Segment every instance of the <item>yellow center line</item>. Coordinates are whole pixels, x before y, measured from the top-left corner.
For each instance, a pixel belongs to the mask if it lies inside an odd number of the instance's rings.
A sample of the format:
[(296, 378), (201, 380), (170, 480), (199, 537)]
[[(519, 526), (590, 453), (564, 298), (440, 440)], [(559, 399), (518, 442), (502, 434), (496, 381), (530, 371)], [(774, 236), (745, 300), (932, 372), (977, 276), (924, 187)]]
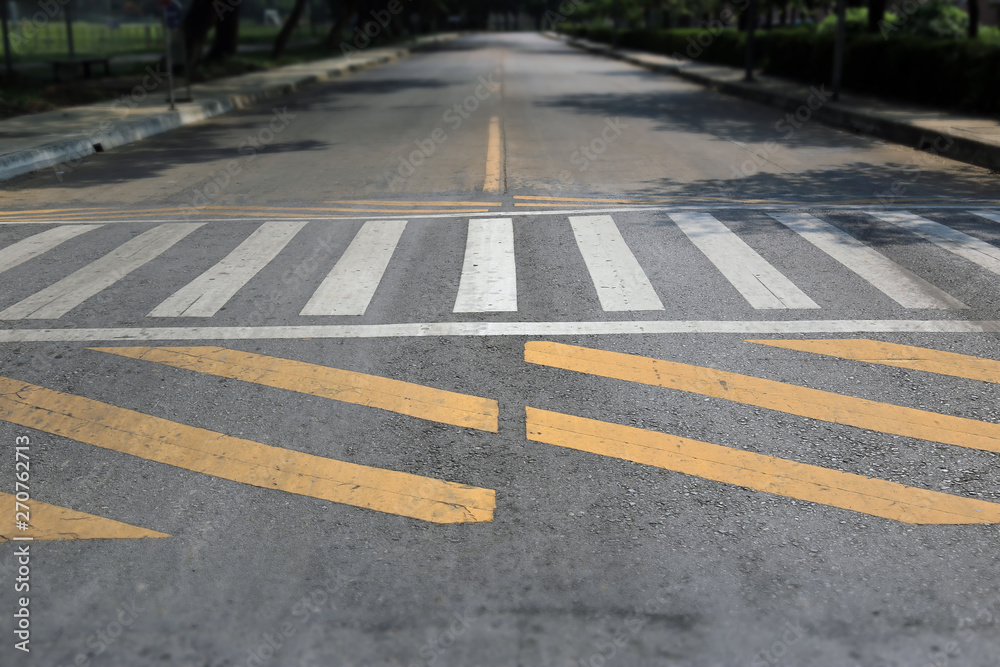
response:
[[(568, 204), (560, 203), (528, 203), (514, 202), (514, 207), (528, 207), (535, 208), (552, 207), (565, 208)], [(571, 205), (575, 208), (589, 207), (606, 208), (608, 204), (580, 203), (574, 203)], [(634, 202), (629, 205), (636, 206), (654, 206), (658, 203), (638, 203)]]
[(91, 208), (86, 208), (52, 209), (41, 209), (17, 211), (0, 211), (0, 216), (16, 216), (42, 214), (58, 213), (79, 212), (79, 211), (92, 212), (106, 210), (113, 210), (109, 208)]
[(501, 190), (502, 155), (499, 117), (494, 116), (490, 120), (488, 132), (488, 141), (486, 158), (485, 177), (483, 188), (483, 193), (498, 194)]
[(864, 339), (815, 339), (811, 340), (748, 340), (747, 342), (876, 364), (910, 369), (1000, 384), (1000, 361), (944, 351)]
[(84, 443), (197, 472), (264, 488), (268, 488), (437, 523), (491, 522), (495, 505), (495, 491), (404, 473), (344, 462), (268, 445), (182, 424), (89, 399), (48, 389), (0, 376), (0, 419)]
[(528, 342), (525, 347), (525, 360), (531, 363), (699, 394), (819, 420), (887, 433), (987, 451), (1000, 452), (1000, 425), (889, 404), (703, 367), (638, 356), (547, 342)]
[(493, 207), (502, 206), (502, 203), (466, 202), (430, 201), (377, 201), (355, 200), (331, 200), (323, 203), (340, 204), (386, 205), (441, 206), (455, 206), (459, 207), (468, 206), (478, 207), (487, 206)]
[[(10, 541), (18, 537), (30, 537), (33, 541), (51, 540), (106, 539), (166, 538), (170, 535), (105, 518), (31, 499), (27, 504), (30, 509), (29, 529), (23, 531), (16, 528), (13, 521), (4, 520), (0, 529), (0, 542)], [(0, 493), (0, 507), (10, 508), (9, 517), (14, 517), (16, 498), (13, 494)]]
[(527, 439), (534, 441), (626, 460), (755, 490), (913, 524), (969, 524), (1000, 523), (1000, 504), (991, 503), (913, 487), (672, 435), (528, 407), (526, 411)]
[(498, 401), (396, 380), (297, 361), (212, 346), (193, 347), (103, 347), (90, 349), (194, 371), (385, 410), (437, 422), (498, 433)]

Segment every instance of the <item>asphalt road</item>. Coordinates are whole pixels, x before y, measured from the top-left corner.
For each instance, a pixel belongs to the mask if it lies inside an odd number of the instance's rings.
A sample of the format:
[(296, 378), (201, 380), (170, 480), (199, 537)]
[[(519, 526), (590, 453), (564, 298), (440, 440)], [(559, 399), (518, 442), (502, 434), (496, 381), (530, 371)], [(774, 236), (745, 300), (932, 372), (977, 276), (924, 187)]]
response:
[[(2, 518), (0, 537), (37, 537), (2, 545), (0, 659), (4, 665), (329, 665), (372, 666), (993, 665), (1000, 654), (1000, 214), (996, 174), (809, 122), (790, 132), (780, 113), (527, 34), (476, 36), (277, 101), (6, 183), (0, 200), (0, 492), (30, 486), (31, 529)], [(25, 544), (30, 544), (30, 601), (15, 591)], [(21, 608), (30, 609), (30, 655), (15, 649)]]

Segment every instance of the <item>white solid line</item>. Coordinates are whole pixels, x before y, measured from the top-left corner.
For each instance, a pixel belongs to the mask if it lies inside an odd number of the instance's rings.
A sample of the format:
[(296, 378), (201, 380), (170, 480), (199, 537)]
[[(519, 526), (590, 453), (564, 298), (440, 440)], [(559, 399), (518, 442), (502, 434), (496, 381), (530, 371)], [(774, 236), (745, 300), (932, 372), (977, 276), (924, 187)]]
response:
[(0, 273), (13, 268), (56, 247), (65, 241), (97, 228), (102, 225), (86, 224), (73, 224), (56, 227), (33, 235), (0, 250)]
[(676, 212), (668, 215), (681, 230), (718, 269), (749, 303), (754, 309), (820, 308), (817, 304), (720, 221), (707, 213), (691, 212)]
[(299, 314), (306, 316), (325, 315), (363, 315), (367, 308), (378, 286), (399, 241), (407, 222), (403, 220), (369, 220), (360, 229), (345, 252)]
[(0, 329), (0, 343), (177, 340), (254, 340), (283, 339), (427, 337), (446, 336), (482, 337), (505, 336), (651, 335), (666, 334), (727, 334), (750, 335), (772, 334), (935, 333), (1000, 333), (1000, 320), (974, 321), (952, 320), (827, 320), (777, 321), (745, 320), (723, 321), (663, 321), (528, 322), (454, 322), (365, 325), (329, 325), (230, 327), (178, 327), (31, 329)]
[(569, 218), (576, 241), (597, 292), (602, 308), (607, 311), (665, 310), (643, 270), (627, 245), (612, 218), (607, 215), (591, 216), (573, 216)]
[(819, 249), (867, 281), (884, 294), (906, 308), (943, 309), (958, 309), (969, 308), (965, 304), (836, 227), (805, 213), (768, 213), (772, 217), (796, 232)]
[(515, 261), (513, 227), (511, 218), (475, 219), (469, 221), (465, 257), (457, 296), (453, 312), (509, 312), (517, 310), (516, 268)]
[(974, 210), (969, 212), (976, 215), (989, 220), (1000, 223), (1000, 212), (991, 211), (985, 210)]
[(994, 273), (1000, 275), (1000, 248), (947, 226), (907, 212), (869, 212), (868, 214), (907, 230), (953, 253), (965, 258)]
[(144, 232), (107, 254), (59, 281), (0, 312), (0, 319), (52, 319), (60, 317), (86, 300), (122, 279), (131, 272), (155, 258), (201, 226), (201, 223), (166, 223)]
[(292, 224), (265, 222), (227, 256), (165, 300), (149, 313), (149, 317), (211, 317), (278, 254), (307, 223), (301, 222)]

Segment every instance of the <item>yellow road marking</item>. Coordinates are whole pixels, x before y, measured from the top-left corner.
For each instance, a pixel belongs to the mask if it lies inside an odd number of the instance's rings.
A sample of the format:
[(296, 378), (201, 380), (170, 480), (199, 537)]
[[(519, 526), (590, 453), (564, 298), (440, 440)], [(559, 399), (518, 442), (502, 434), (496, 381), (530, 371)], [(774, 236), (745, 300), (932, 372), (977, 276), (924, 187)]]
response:
[[(514, 202), (514, 207), (522, 207), (541, 208), (548, 207), (565, 208), (567, 204), (559, 203), (528, 203)], [(606, 208), (607, 204), (579, 203), (572, 203), (574, 208), (592, 207), (593, 208)], [(652, 206), (658, 204), (657, 202), (649, 203), (642, 203), (632, 202), (632, 205), (639, 206)]]
[[(431, 213), (487, 213), (490, 209), (444, 209), (440, 210), (430, 209), (356, 209), (350, 208), (336, 209), (316, 209), (328, 212), (376, 213), (422, 214)], [(280, 213), (276, 212), (232, 211), (221, 211), (217, 210), (206, 213), (202, 210), (191, 210), (187, 213), (194, 213), (250, 217), (284, 218), (303, 219), (303, 214)], [(92, 220), (105, 220), (123, 217), (146, 217), (160, 215), (161, 213), (116, 214), (61, 216), (53, 220), (58, 222)], [(39, 219), (48, 221), (51, 219), (46, 217)], [(31, 220), (25, 217), (26, 221)]]
[(907, 486), (895, 483), (676, 436), (527, 407), (527, 436), (530, 440), (626, 460), (764, 492), (914, 524), (967, 524), (1000, 523), (1000, 504), (991, 503)]
[(525, 347), (525, 360), (531, 363), (710, 396), (805, 417), (919, 439), (996, 452), (1000, 452), (1000, 425), (889, 404), (703, 367), (644, 357), (547, 342), (528, 342)]
[(297, 361), (212, 346), (193, 347), (100, 347), (91, 349), (199, 372), (386, 410), (433, 421), (498, 433), (498, 401), (396, 380)]
[(66, 209), (41, 209), (17, 211), (0, 211), (0, 216), (17, 216), (29, 214), (40, 214), (59, 213), (78, 212), (80, 211), (91, 212), (103, 210), (113, 210), (108, 208), (68, 208)]
[(377, 201), (355, 200), (334, 200), (323, 203), (342, 204), (388, 205), (403, 205), (426, 206), (432, 205), (445, 206), (502, 206), (502, 203), (464, 202), (432, 201)]
[(865, 339), (816, 339), (812, 340), (748, 340), (748, 342), (864, 362), (924, 371), (939, 374), (996, 383), (1000, 383), (1000, 361), (955, 353)]
[[(12, 541), (16, 538), (30, 538), (34, 541), (53, 540), (161, 538), (172, 537), (167, 534), (58, 506), (31, 499), (27, 504), (30, 509), (29, 529), (22, 531), (11, 525), (8, 531), (6, 524), (12, 524), (11, 521), (4, 520), (5, 527), (0, 530), (0, 542)], [(16, 496), (0, 492), (0, 507), (9, 508), (9, 517), (15, 517)]]
[(501, 177), (502, 163), (499, 117), (494, 116), (490, 120), (488, 132), (488, 142), (486, 160), (486, 173), (483, 188), (483, 193), (498, 194), (501, 189)]
[(93, 400), (48, 389), (0, 376), (0, 419), (103, 448), (238, 482), (439, 523), (491, 522), (495, 505), (495, 491), (431, 478), (344, 462), (268, 445), (174, 422)]

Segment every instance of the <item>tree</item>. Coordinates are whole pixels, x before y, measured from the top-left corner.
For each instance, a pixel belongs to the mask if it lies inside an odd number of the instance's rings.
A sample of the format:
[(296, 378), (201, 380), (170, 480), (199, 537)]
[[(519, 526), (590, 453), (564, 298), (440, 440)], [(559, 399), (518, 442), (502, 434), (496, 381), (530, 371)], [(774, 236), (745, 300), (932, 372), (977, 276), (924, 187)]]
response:
[(881, 30), (881, 24), (885, 17), (886, 7), (886, 0), (869, 0), (868, 15), (868, 32), (873, 33), (879, 33)]
[(292, 35), (304, 12), (308, 0), (296, 0), (296, 3), (288, 16), (275, 40), (272, 50), (271, 57), (276, 60), (283, 54)]
[(968, 37), (975, 40), (978, 36), (979, 17), (980, 19), (978, 0), (968, 0), (968, 16), (969, 20), (968, 31)]

